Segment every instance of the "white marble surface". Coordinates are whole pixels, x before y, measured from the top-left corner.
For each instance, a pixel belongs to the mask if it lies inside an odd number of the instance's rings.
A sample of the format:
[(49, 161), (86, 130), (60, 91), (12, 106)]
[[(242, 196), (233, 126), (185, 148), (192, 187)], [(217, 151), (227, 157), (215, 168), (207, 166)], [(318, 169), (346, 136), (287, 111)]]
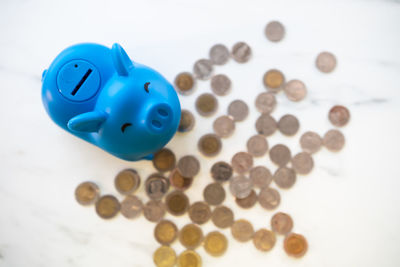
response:
[[(207, 56), (209, 48), (218, 41), (231, 47), (236, 41), (244, 40), (250, 44), (254, 53), (249, 64), (240, 65), (232, 61), (225, 66), (216, 68), (216, 73), (226, 73), (232, 78), (234, 86), (230, 95), (220, 98), (218, 113), (211, 119), (200, 118), (196, 113), (197, 125), (191, 133), (176, 135), (168, 145), (179, 156), (190, 153), (201, 157), (202, 169), (188, 193), (192, 201), (200, 200), (203, 187), (210, 181), (209, 168), (217, 159), (229, 160), (233, 153), (245, 148), (246, 138), (255, 133), (254, 123), (258, 115), (253, 104), (256, 95), (264, 90), (261, 81), (262, 74), (269, 68), (280, 68), (288, 79), (298, 78), (304, 81), (310, 93), (302, 103), (289, 102), (282, 94), (278, 96), (279, 106), (273, 114), (277, 118), (286, 113), (297, 114), (301, 123), (300, 133), (288, 139), (278, 133), (269, 139), (270, 146), (280, 141), (287, 143), (294, 153), (299, 151), (298, 138), (305, 130), (314, 130), (322, 134), (332, 127), (327, 120), (328, 108), (338, 103), (348, 106), (352, 116), (351, 123), (343, 129), (347, 144), (339, 154), (323, 150), (313, 157), (317, 166), (309, 176), (300, 177), (292, 190), (281, 190), (282, 202), (278, 210), (290, 213), (295, 221), (294, 231), (306, 235), (310, 250), (304, 258), (297, 260), (287, 257), (282, 248), (283, 239), (279, 237), (275, 248), (270, 253), (260, 253), (251, 243), (241, 244), (233, 240), (228, 230), (223, 230), (230, 242), (226, 255), (219, 258), (208, 256), (202, 248), (198, 249), (205, 266), (400, 266), (400, 218), (400, 176), (398, 154), (400, 150), (400, 90), (399, 86), (400, 56), (400, 1), (353, 1), (347, 0), (325, 1), (214, 1), (159, 0), (141, 1), (62, 1), (2, 0), (0, 4), (0, 122), (0, 266), (152, 266), (152, 253), (158, 246), (153, 237), (153, 225), (141, 218), (132, 222), (120, 216), (110, 221), (99, 220), (92, 207), (83, 208), (74, 201), (74, 189), (81, 181), (92, 180), (98, 183), (103, 193), (117, 194), (113, 186), (113, 177), (121, 168), (134, 167), (144, 177), (153, 170), (150, 162), (133, 163), (121, 161), (59, 129), (47, 116), (41, 102), (41, 72), (62, 49), (77, 42), (91, 41), (109, 45), (117, 41), (124, 46), (132, 59), (156, 68), (172, 81), (179, 71), (190, 71), (195, 60)], [(250, 115), (246, 121), (238, 123), (235, 134), (223, 142), (223, 153), (209, 161), (196, 151), (196, 141), (201, 135), (211, 131), (213, 118), (225, 113), (229, 101), (240, 97), (249, 103)], [(268, 227), (272, 213), (257, 207), (248, 211), (240, 210), (229, 196), (225, 204), (234, 209), (236, 218), (247, 218), (257, 228)], [(314, 66), (315, 55), (324, 50), (332, 51), (338, 58), (337, 71), (328, 75), (318, 72)], [(263, 34), (264, 25), (272, 19), (278, 19), (286, 25), (287, 35), (282, 42), (275, 44), (267, 41)], [(181, 98), (183, 108), (192, 109), (196, 95), (210, 90), (208, 82), (201, 82), (192, 96)], [(189, 221), (187, 215), (174, 220), (180, 228)], [(265, 164), (273, 170), (274, 166), (264, 157), (256, 160), (256, 164)], [(173, 246), (179, 254), (184, 249), (177, 241)], [(215, 228), (210, 221), (204, 228), (205, 233)], [(146, 199), (142, 186), (137, 194)]]

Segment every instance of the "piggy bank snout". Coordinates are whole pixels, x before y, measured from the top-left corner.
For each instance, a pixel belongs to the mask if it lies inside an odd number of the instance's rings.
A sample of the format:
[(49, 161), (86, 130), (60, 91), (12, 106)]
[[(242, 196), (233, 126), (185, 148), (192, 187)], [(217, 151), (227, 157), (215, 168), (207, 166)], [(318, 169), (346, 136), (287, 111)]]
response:
[(147, 126), (148, 130), (153, 133), (156, 134), (161, 134), (166, 131), (169, 131), (171, 127), (173, 124), (173, 120), (174, 116), (173, 111), (169, 104), (161, 103), (159, 104), (154, 104), (150, 109), (147, 115), (147, 120), (146, 118)]

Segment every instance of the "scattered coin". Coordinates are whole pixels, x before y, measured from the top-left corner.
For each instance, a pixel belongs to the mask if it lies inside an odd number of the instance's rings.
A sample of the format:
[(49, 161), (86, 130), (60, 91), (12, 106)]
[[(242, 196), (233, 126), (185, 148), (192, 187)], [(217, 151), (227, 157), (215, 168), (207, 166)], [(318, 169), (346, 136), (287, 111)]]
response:
[(210, 60), (206, 59), (201, 59), (197, 61), (196, 61), (193, 67), (193, 72), (196, 78), (202, 80), (206, 80), (210, 78), (212, 74), (213, 70), (212, 62)]
[(140, 177), (136, 170), (132, 169), (125, 169), (118, 173), (114, 181), (115, 186), (118, 192), (124, 195), (128, 195), (136, 191), (140, 185)]
[(292, 158), (292, 166), (295, 172), (302, 175), (306, 175), (306, 174), (310, 173), (313, 168), (314, 164), (313, 160), (310, 154), (306, 152), (302, 152), (297, 154)]
[(288, 147), (282, 144), (277, 144), (270, 149), (269, 153), (271, 161), (278, 165), (279, 166), (284, 166), (290, 161), (291, 157), (291, 153)]
[(172, 221), (166, 220), (161, 220), (156, 226), (154, 230), (154, 235), (156, 240), (162, 245), (168, 245), (175, 241), (176, 237), (177, 239), (177, 234), (178, 230), (176, 226)]
[(221, 44), (217, 44), (210, 48), (209, 56), (212, 63), (216, 65), (222, 65), (228, 62), (230, 55), (228, 48), (225, 45)]
[(112, 218), (117, 215), (120, 210), (120, 204), (117, 198), (111, 195), (105, 195), (101, 197), (100, 197), (96, 203), (96, 212), (98, 216), (104, 219), (108, 219)]
[(156, 266), (159, 267), (171, 267), (175, 266), (176, 262), (176, 254), (174, 250), (171, 247), (167, 246), (161, 246), (154, 252), (153, 256), (153, 260)]
[(200, 162), (194, 156), (190, 155), (186, 155), (181, 158), (180, 159), (177, 164), (177, 168), (181, 175), (185, 177), (195, 177), (198, 173), (200, 169)]
[(184, 95), (188, 95), (192, 93), (195, 82), (194, 78), (193, 78), (192, 74), (191, 74), (187, 72), (182, 72), (184, 73), (179, 73), (176, 77), (174, 82), (175, 84), (175, 86), (178, 92)]
[(316, 66), (321, 72), (328, 73), (332, 72), (335, 69), (336, 65), (336, 58), (332, 53), (328, 52), (322, 52), (317, 56), (316, 61)]
[(203, 196), (205, 201), (206, 202), (210, 205), (220, 205), (225, 199), (226, 194), (224, 189), (220, 183), (216, 182), (214, 183), (212, 183), (206, 186), (203, 192)]
[(244, 63), (248, 62), (251, 56), (251, 49), (249, 45), (243, 42), (238, 42), (233, 46), (231, 54), (233, 59), (237, 62), (240, 63)]
[(178, 267), (201, 267), (202, 265), (201, 257), (195, 251), (191, 250), (186, 250), (179, 255), (178, 260)]
[(267, 92), (263, 92), (258, 95), (255, 101), (255, 105), (258, 111), (262, 113), (270, 113), (275, 109), (276, 105), (277, 104), (275, 95), (272, 93)]
[(246, 177), (242, 175), (241, 175), (233, 177), (230, 181), (230, 183), (229, 187), (231, 194), (237, 198), (243, 199), (244, 198), (248, 197), (252, 191), (253, 185), (252, 180), (251, 180)]
[(176, 158), (174, 154), (170, 149), (166, 148), (162, 148), (162, 149), (155, 153), (152, 161), (153, 165), (158, 171), (163, 172), (169, 171), (173, 169), (175, 166), (176, 162)]
[(264, 113), (258, 118), (256, 122), (255, 127), (258, 133), (265, 136), (269, 136), (273, 134), (276, 131), (277, 127), (277, 123), (273, 117), (268, 114)]
[(215, 96), (211, 94), (207, 93), (205, 93), (197, 97), (195, 104), (196, 109), (198, 113), (202, 116), (208, 117), (213, 115), (216, 111), (218, 107), (218, 102)]
[(176, 168), (172, 170), (169, 176), (169, 181), (172, 186), (178, 190), (184, 190), (188, 189), (191, 185), (193, 181), (193, 178), (189, 177), (185, 177), (181, 175), (177, 168)]
[(280, 188), (287, 189), (291, 188), (294, 184), (296, 180), (296, 174), (294, 170), (286, 167), (281, 167), (277, 169), (273, 177), (274, 181)]
[(232, 235), (237, 241), (242, 242), (246, 242), (252, 239), (252, 238), (254, 234), (254, 229), (252, 225), (249, 221), (242, 219), (235, 221), (231, 227), (231, 231)]
[(231, 163), (233, 170), (240, 174), (243, 173), (247, 172), (253, 165), (253, 159), (251, 155), (249, 153), (245, 152), (238, 152), (232, 157), (231, 162)]
[(343, 134), (340, 131), (332, 129), (333, 130), (330, 130), (324, 135), (323, 140), (323, 144), (328, 150), (335, 151), (335, 152), (341, 150), (343, 147), (345, 143), (345, 139)]
[(226, 237), (221, 233), (217, 231), (213, 231), (213, 232), (208, 233), (204, 241), (204, 247), (207, 253), (208, 253), (213, 256), (220, 256), (226, 252), (228, 245), (228, 241)]
[(285, 79), (285, 78), (282, 72), (276, 69), (271, 69), (264, 74), (263, 79), (263, 83), (266, 88), (270, 91), (274, 93), (278, 93), (284, 87)]
[(278, 128), (282, 134), (289, 136), (292, 136), (296, 134), (299, 129), (299, 123), (298, 119), (294, 116), (289, 114), (282, 116), (278, 122)]
[(276, 238), (275, 233), (266, 229), (261, 229), (257, 231), (256, 231), (253, 236), (253, 241), (254, 245), (258, 250), (263, 251), (267, 251), (271, 250), (274, 246), (276, 242)]
[(291, 232), (291, 231), (293, 227), (293, 221), (291, 217), (287, 214), (282, 212), (276, 212), (271, 219), (271, 226), (272, 230), (278, 233), (278, 234), (285, 235)]
[(179, 236), (179, 240), (181, 244), (185, 247), (189, 249), (194, 249), (198, 247), (201, 243), (203, 240), (203, 233), (200, 227), (194, 224), (186, 224), (180, 231)]
[(345, 107), (340, 105), (335, 105), (337, 106), (332, 107), (329, 112), (329, 116), (328, 116), (331, 123), (336, 126), (341, 127), (347, 124), (350, 118), (350, 114), (349, 110)]
[(262, 207), (268, 210), (272, 210), (276, 208), (280, 203), (280, 196), (279, 192), (275, 189), (268, 187), (266, 187), (261, 190), (258, 197), (259, 202)]
[(231, 102), (228, 107), (228, 115), (232, 117), (235, 122), (243, 121), (248, 115), (249, 111), (249, 109), (247, 105), (244, 101), (240, 100), (235, 100)]
[(158, 200), (150, 200), (144, 205), (143, 210), (144, 217), (151, 222), (157, 222), (161, 220), (164, 217), (166, 210), (165, 204), (162, 201)]
[(214, 163), (212, 167), (211, 168), (211, 175), (213, 179), (217, 182), (221, 182), (221, 183), (229, 180), (231, 177), (233, 173), (233, 169), (232, 168), (228, 163), (223, 161), (219, 161), (219, 162)]
[(143, 204), (141, 200), (136, 196), (132, 195), (129, 195), (125, 197), (125, 198), (121, 203), (121, 214), (125, 217), (129, 219), (137, 218), (141, 215), (143, 208)]
[(231, 80), (226, 75), (222, 74), (220, 74), (213, 76), (211, 79), (211, 88), (214, 93), (219, 96), (223, 96), (228, 94), (231, 88)]
[(166, 204), (167, 211), (171, 214), (175, 216), (179, 216), (184, 214), (187, 210), (189, 206), (189, 200), (188, 198), (183, 192), (175, 190), (167, 195), (165, 200)]
[(284, 87), (284, 91), (288, 99), (292, 101), (296, 102), (300, 101), (305, 98), (306, 94), (307, 94), (307, 90), (303, 82), (299, 80), (292, 80), (288, 82), (287, 82)]
[(250, 170), (249, 175), (250, 180), (252, 180), (254, 186), (262, 189), (263, 188), (268, 187), (272, 181), (273, 178), (271, 173), (269, 169), (263, 166), (257, 166), (255, 167), (254, 167)]
[(198, 148), (201, 153), (206, 156), (212, 157), (217, 155), (221, 150), (222, 148), (222, 144), (221, 140), (217, 135), (213, 134), (205, 134), (199, 139), (198, 144)]
[(252, 155), (254, 157), (260, 157), (264, 155), (268, 150), (268, 143), (266, 138), (262, 135), (255, 135), (251, 137), (250, 137), (247, 142), (246, 144), (248, 153)]
[(301, 136), (300, 141), (301, 148), (306, 152), (311, 153), (311, 154), (316, 152), (319, 151), (322, 145), (322, 139), (318, 134), (314, 132), (309, 131), (307, 132), (306, 132)]
[(231, 209), (225, 206), (217, 206), (213, 211), (211, 215), (211, 219), (215, 226), (216, 226), (220, 228), (226, 228), (230, 227), (233, 223), (234, 219), (234, 215)]
[(100, 192), (99, 188), (95, 183), (91, 182), (84, 182), (80, 184), (76, 187), (75, 193), (75, 197), (78, 203), (82, 205), (89, 205), (93, 204), (98, 200)]
[(145, 185), (145, 189), (147, 196), (151, 199), (156, 199), (156, 200), (160, 199), (168, 192), (170, 184), (169, 183), (168, 179), (167, 179), (161, 174), (156, 173), (151, 175), (146, 179)]
[(265, 34), (268, 40), (272, 41), (273, 42), (277, 42), (282, 40), (285, 34), (285, 29), (283, 25), (280, 22), (276, 21), (272, 21), (268, 23), (265, 29)]
[(195, 119), (193, 115), (189, 110), (183, 109), (181, 111), (181, 117), (180, 122), (178, 127), (178, 131), (181, 132), (188, 132), (192, 130), (195, 124)]
[(301, 257), (307, 252), (308, 246), (306, 239), (302, 235), (294, 233), (289, 233), (291, 234), (287, 235), (284, 241), (284, 249), (287, 254), (294, 257)]
[(213, 126), (214, 131), (219, 137), (224, 138), (231, 136), (235, 129), (235, 125), (234, 121), (228, 116), (224, 115), (219, 117), (214, 121)]
[(199, 224), (203, 224), (207, 222), (211, 217), (211, 210), (209, 206), (206, 202), (200, 201), (194, 203), (189, 207), (188, 214), (189, 212), (189, 216), (193, 223)]
[(253, 190), (252, 189), (250, 193), (247, 197), (243, 198), (236, 198), (235, 201), (239, 207), (246, 209), (252, 208), (256, 203), (258, 199), (256, 192)]

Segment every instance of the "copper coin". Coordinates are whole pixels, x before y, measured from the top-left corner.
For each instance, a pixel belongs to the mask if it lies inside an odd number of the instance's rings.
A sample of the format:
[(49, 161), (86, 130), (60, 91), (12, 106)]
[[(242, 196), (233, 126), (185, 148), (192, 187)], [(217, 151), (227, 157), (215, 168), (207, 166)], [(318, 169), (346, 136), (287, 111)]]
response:
[(222, 138), (226, 138), (230, 136), (231, 136), (235, 129), (235, 124), (233, 120), (228, 116), (224, 115), (219, 117), (214, 121), (213, 126), (213, 127), (215, 134)]
[(228, 107), (228, 115), (232, 117), (235, 122), (242, 121), (248, 116), (249, 110), (249, 109), (247, 105), (244, 101), (240, 100), (235, 100), (231, 102)]
[(175, 83), (175, 87), (180, 94), (186, 95), (191, 94), (193, 91), (194, 86), (195, 82), (194, 78), (191, 73), (186, 72), (182, 72), (184, 73), (179, 73), (176, 77), (174, 83)]
[(203, 192), (203, 196), (205, 201), (206, 202), (210, 205), (220, 205), (225, 199), (226, 194), (224, 189), (220, 183), (216, 182), (214, 183), (208, 184), (205, 188)]
[(154, 252), (153, 256), (153, 260), (156, 266), (159, 267), (171, 267), (175, 266), (176, 262), (176, 254), (174, 250), (171, 247), (167, 246), (161, 246)]
[(249, 177), (252, 181), (254, 186), (262, 189), (263, 188), (268, 187), (272, 181), (273, 178), (271, 173), (269, 169), (263, 166), (256, 166), (251, 169), (249, 173)]
[(276, 212), (271, 219), (271, 229), (279, 234), (284, 235), (288, 234), (292, 230), (293, 226), (293, 221), (291, 217), (287, 214), (282, 212)]
[(189, 207), (188, 214), (189, 212), (189, 216), (193, 223), (199, 224), (203, 224), (207, 222), (210, 219), (211, 215), (211, 210), (209, 206), (206, 202), (200, 201), (194, 203)]
[(213, 76), (211, 79), (211, 88), (214, 93), (219, 96), (223, 96), (228, 94), (231, 88), (231, 80), (226, 75), (222, 74), (220, 74)]
[(191, 185), (193, 181), (193, 178), (189, 177), (185, 177), (181, 175), (179, 171), (178, 171), (176, 167), (174, 170), (172, 170), (169, 176), (169, 181), (170, 183), (175, 189), (180, 190), (184, 190), (188, 189)]
[(253, 165), (253, 159), (251, 155), (249, 153), (245, 152), (238, 152), (232, 157), (231, 162), (231, 163), (233, 170), (240, 174), (243, 173), (247, 172)]
[(193, 67), (193, 71), (194, 75), (197, 79), (204, 80), (206, 80), (210, 78), (212, 74), (213, 70), (212, 62), (210, 60), (206, 59), (201, 59), (197, 61), (196, 61)]
[(280, 203), (280, 196), (279, 192), (275, 189), (268, 187), (266, 187), (261, 190), (259, 194), (258, 199), (259, 202), (262, 207), (268, 210), (272, 210), (276, 208)]
[(263, 79), (263, 83), (266, 88), (270, 91), (274, 93), (276, 93), (280, 91), (284, 87), (285, 79), (285, 78), (282, 72), (276, 69), (271, 69), (264, 74)]
[(144, 217), (148, 220), (152, 222), (157, 222), (163, 218), (165, 214), (166, 210), (165, 204), (162, 201), (158, 200), (150, 200), (144, 205), (143, 210)]
[(226, 237), (221, 233), (217, 231), (213, 231), (208, 234), (205, 238), (204, 243), (204, 248), (206, 252), (213, 256), (217, 257), (223, 255), (227, 249), (228, 245), (228, 241)]
[(232, 48), (231, 54), (233, 59), (237, 62), (240, 63), (244, 63), (248, 62), (251, 57), (251, 53), (252, 54), (250, 46), (244, 42), (237, 42)]
[(225, 206), (217, 206), (213, 211), (211, 215), (211, 219), (215, 226), (216, 226), (220, 228), (226, 228), (230, 227), (233, 223), (234, 219), (234, 215), (231, 209)]
[(260, 157), (264, 155), (268, 150), (268, 143), (266, 138), (262, 135), (255, 135), (251, 137), (250, 137), (247, 142), (246, 144), (248, 153), (252, 155), (254, 157)]
[(203, 233), (200, 227), (194, 224), (187, 224), (180, 230), (179, 235), (179, 240), (181, 244), (185, 247), (189, 249), (194, 249), (198, 247), (200, 245), (204, 238)]
[(252, 239), (252, 238), (254, 234), (254, 229), (252, 225), (249, 221), (242, 219), (235, 221), (231, 227), (231, 231), (232, 235), (237, 241), (242, 242), (246, 242)]
[(336, 130), (332, 129), (334, 130), (330, 130), (324, 135), (323, 140), (323, 144), (327, 149), (335, 152), (341, 150), (343, 147), (345, 143), (345, 139), (343, 134), (340, 131)]
[(276, 238), (275, 233), (266, 229), (261, 229), (257, 231), (256, 231), (253, 236), (253, 241), (254, 245), (258, 250), (263, 251), (267, 251), (271, 250), (274, 246), (276, 242)]
[(290, 233), (292, 234), (287, 235), (284, 241), (284, 249), (287, 254), (294, 257), (301, 257), (307, 252), (308, 246), (306, 239), (302, 235), (294, 233)]
[(186, 250), (180, 254), (178, 258), (177, 265), (179, 267), (201, 267), (202, 265), (202, 261), (200, 256), (199, 255), (199, 254), (192, 250)]
[(169, 171), (173, 169), (175, 166), (176, 162), (176, 158), (174, 154), (170, 149), (166, 148), (162, 148), (162, 149), (155, 153), (153, 158), (152, 161), (153, 165), (158, 171), (163, 172)]
[(166, 220), (161, 220), (156, 226), (154, 230), (154, 236), (157, 241), (158, 242), (163, 245), (168, 245), (175, 241), (175, 238), (176, 240), (178, 234), (178, 230), (176, 226), (172, 221)]
[(289, 114), (282, 116), (278, 122), (278, 128), (282, 134), (289, 136), (292, 136), (296, 134), (299, 129), (299, 123), (298, 119), (294, 116)]
[(217, 44), (210, 48), (209, 56), (212, 63), (216, 65), (222, 65), (228, 62), (229, 58), (230, 58), (230, 54), (228, 49), (225, 45), (221, 44)]
[(213, 134), (206, 134), (201, 137), (198, 142), (198, 148), (201, 153), (206, 156), (210, 157), (215, 156), (220, 152), (222, 148), (222, 144), (221, 140), (217, 135)]
[(305, 152), (312, 153), (319, 151), (322, 145), (322, 139), (318, 134), (314, 132), (308, 131), (303, 134), (300, 139), (300, 143), (301, 147)]
[(167, 211), (171, 214), (175, 216), (179, 216), (184, 214), (187, 210), (189, 206), (189, 200), (188, 198), (183, 192), (175, 190), (167, 195), (165, 200)]
[(307, 94), (307, 90), (304, 83), (302, 81), (298, 80), (292, 80), (288, 82), (287, 82), (284, 87), (284, 91), (288, 99), (295, 102), (302, 101), (300, 100), (304, 99)]
[(216, 111), (218, 107), (218, 102), (215, 96), (211, 94), (207, 93), (205, 93), (197, 97), (195, 104), (196, 109), (198, 113), (202, 116), (208, 117), (213, 115)]
[(277, 123), (273, 117), (268, 114), (264, 113), (266, 114), (263, 114), (258, 118), (256, 122), (255, 127), (258, 133), (265, 136), (269, 136), (273, 134), (276, 131), (277, 127)]
[(116, 216), (120, 210), (120, 204), (117, 198), (111, 195), (105, 195), (101, 197), (100, 197), (96, 203), (96, 212), (98, 216), (104, 219), (108, 219), (112, 218)]
[(251, 192), (247, 197), (243, 198), (236, 198), (235, 201), (239, 207), (246, 209), (252, 208), (256, 203), (258, 199), (258, 197), (255, 191), (253, 190), (251, 190)]
[(238, 198), (242, 199), (247, 197), (251, 194), (253, 186), (252, 180), (251, 180), (246, 177), (242, 175), (241, 175), (233, 177), (230, 181), (229, 188), (232, 195)]
[(217, 182), (222, 182), (220, 183), (227, 181), (231, 178), (233, 173), (233, 169), (228, 163), (223, 161), (219, 161), (219, 162), (214, 163), (212, 167), (211, 168), (211, 175), (213, 179)]
[(89, 205), (93, 204), (98, 200), (100, 193), (99, 187), (94, 183), (92, 182), (84, 182), (80, 184), (76, 187), (75, 193), (75, 197), (78, 203), (82, 205)]
[(181, 117), (180, 122), (178, 127), (178, 131), (181, 132), (187, 132), (192, 130), (195, 124), (195, 119), (193, 115), (189, 110), (183, 109), (181, 111)]
[(156, 199), (156, 200), (160, 199), (168, 192), (169, 188), (170, 185), (168, 180), (162, 174), (158, 174), (157, 173), (150, 175), (146, 180), (145, 185), (145, 189), (147, 196), (151, 199)]
[(143, 208), (143, 204), (141, 200), (136, 196), (132, 195), (129, 195), (125, 197), (125, 198), (121, 203), (121, 214), (125, 217), (129, 219), (137, 218), (141, 215)]
[(265, 34), (268, 40), (272, 41), (273, 42), (277, 42), (282, 40), (285, 34), (285, 29), (283, 25), (280, 22), (276, 21), (272, 21), (268, 23), (265, 29)]
[(276, 105), (277, 104), (275, 95), (272, 93), (266, 92), (262, 92), (264, 93), (259, 94), (256, 99), (255, 101), (255, 105), (258, 111), (262, 113), (270, 113), (275, 109)]
[(328, 116), (331, 123), (336, 126), (341, 127), (347, 124), (350, 118), (350, 114), (349, 110), (345, 107), (340, 105), (335, 105), (337, 106), (332, 107), (329, 112), (329, 116)]
[(284, 189), (288, 189), (292, 187), (296, 181), (296, 172), (292, 169), (285, 167), (279, 167), (275, 172), (273, 177), (274, 181), (279, 187)]
[(316, 66), (321, 72), (328, 73), (332, 72), (335, 68), (337, 63), (336, 58), (332, 53), (328, 52), (322, 52), (317, 56), (316, 61)]
[(279, 166), (284, 166), (290, 161), (291, 157), (291, 153), (288, 147), (282, 144), (277, 144), (270, 149), (269, 153), (271, 161), (278, 165)]
[(181, 175), (185, 177), (195, 177), (198, 173), (200, 169), (200, 162), (194, 156), (190, 155), (186, 155), (179, 159), (178, 163), (177, 164), (177, 168)]
[(313, 168), (314, 164), (313, 160), (310, 154), (306, 152), (302, 152), (297, 154), (292, 158), (292, 165), (295, 172), (302, 175), (306, 175), (306, 174), (310, 173)]
[(125, 195), (128, 195), (136, 191), (140, 185), (140, 177), (136, 170), (132, 169), (125, 169), (118, 173), (114, 181), (115, 186), (118, 192)]

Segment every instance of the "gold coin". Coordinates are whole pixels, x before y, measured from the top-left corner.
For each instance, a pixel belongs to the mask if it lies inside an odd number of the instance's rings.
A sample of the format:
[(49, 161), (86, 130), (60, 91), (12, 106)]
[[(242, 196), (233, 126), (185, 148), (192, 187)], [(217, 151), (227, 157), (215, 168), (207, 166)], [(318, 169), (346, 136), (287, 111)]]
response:
[(214, 134), (206, 134), (201, 137), (198, 142), (198, 148), (201, 153), (206, 156), (212, 157), (215, 156), (221, 151), (222, 147), (222, 143), (220, 137)]
[(221, 233), (217, 231), (213, 231), (215, 232), (211, 232), (205, 237), (204, 246), (205, 249), (210, 255), (215, 256), (220, 256), (226, 252), (228, 244), (227, 238)]
[(162, 148), (162, 149), (155, 153), (152, 161), (154, 166), (158, 171), (163, 172), (169, 171), (173, 169), (175, 166), (176, 162), (176, 158), (174, 154), (170, 149), (166, 148)]
[(161, 220), (156, 226), (154, 230), (154, 234), (155, 238), (160, 244), (165, 245), (171, 244), (176, 238), (178, 229), (174, 223), (168, 220)]
[(191, 250), (186, 250), (179, 255), (178, 260), (178, 267), (201, 267), (202, 265), (201, 257), (195, 251)]
[(130, 194), (137, 190), (140, 184), (140, 177), (137, 172), (133, 169), (125, 169), (118, 173), (116, 177), (115, 178), (114, 183), (116, 188), (119, 193), (126, 195)]
[(231, 232), (233, 237), (238, 241), (240, 242), (244, 242), (248, 241), (252, 238), (254, 234), (254, 230), (252, 225), (249, 221), (242, 219), (235, 221), (231, 228)]
[(194, 224), (186, 224), (181, 230), (179, 234), (179, 239), (182, 245), (187, 248), (190, 249), (194, 249), (200, 245), (203, 239), (203, 233), (201, 229), (201, 228)]
[(193, 77), (190, 73), (186, 72), (182, 72), (184, 73), (179, 73), (176, 77), (174, 82), (178, 92), (184, 95), (187, 95), (193, 92), (192, 88), (193, 89), (195, 81)]
[(175, 266), (176, 260), (176, 254), (174, 250), (171, 247), (167, 246), (161, 246), (154, 252), (153, 256), (153, 260), (156, 266), (159, 267), (171, 267)]
[(274, 246), (276, 242), (276, 238), (274, 232), (270, 231), (266, 229), (261, 229), (256, 232), (255, 233), (253, 237), (253, 242), (256, 248), (261, 251), (267, 251), (271, 250)]
[(267, 88), (274, 92), (278, 92), (282, 87), (285, 81), (285, 78), (281, 71), (275, 69), (271, 69), (264, 74), (264, 79), (263, 77), (264, 84)]
[(98, 199), (100, 192), (99, 188), (98, 187), (95, 183), (91, 182), (84, 182), (80, 184), (76, 187), (75, 193), (75, 197), (78, 203), (82, 205), (89, 205), (95, 203)]
[(111, 195), (103, 195), (96, 203), (96, 212), (100, 217), (104, 219), (108, 219), (113, 217), (117, 215), (117, 214), (120, 210), (120, 204), (117, 198)]
[(179, 216), (184, 214), (187, 210), (189, 206), (189, 199), (183, 192), (176, 190), (167, 195), (166, 198), (165, 202), (166, 202), (167, 211), (171, 214), (175, 216)]
[(307, 252), (308, 246), (306, 239), (302, 235), (293, 233), (287, 235), (284, 241), (284, 249), (287, 254), (294, 257), (301, 257)]

